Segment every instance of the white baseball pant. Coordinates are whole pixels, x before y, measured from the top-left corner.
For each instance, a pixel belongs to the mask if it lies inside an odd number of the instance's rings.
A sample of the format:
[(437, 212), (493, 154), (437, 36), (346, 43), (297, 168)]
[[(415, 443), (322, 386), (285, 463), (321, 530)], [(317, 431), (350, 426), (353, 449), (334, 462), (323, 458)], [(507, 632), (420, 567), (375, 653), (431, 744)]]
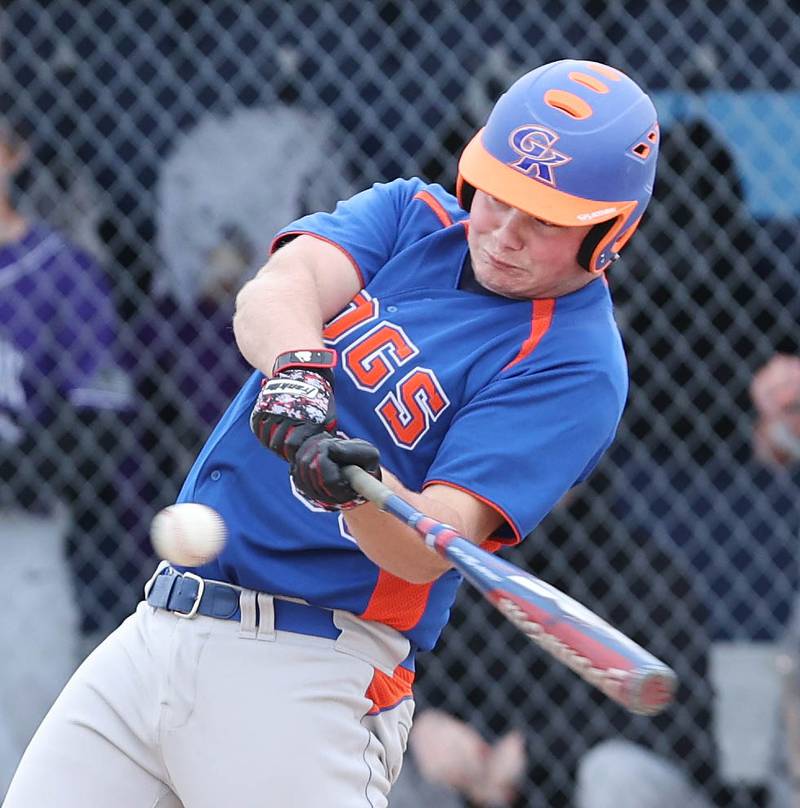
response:
[[(143, 602), (126, 622), (94, 651), (74, 675), (38, 729), (14, 776), (3, 808), (83, 808), (107, 804), (120, 808), (322, 808), (386, 808), (390, 785), (398, 775), (413, 713), (411, 698), (375, 714), (375, 703), (366, 695), (377, 675), (392, 692), (393, 672), (409, 651), (408, 640), (388, 627), (364, 622), (345, 612), (333, 612), (335, 625), (343, 630), (337, 640), (273, 629), (273, 598), (243, 590), (241, 621), (198, 616), (187, 620)], [(256, 602), (261, 616), (256, 625)]]

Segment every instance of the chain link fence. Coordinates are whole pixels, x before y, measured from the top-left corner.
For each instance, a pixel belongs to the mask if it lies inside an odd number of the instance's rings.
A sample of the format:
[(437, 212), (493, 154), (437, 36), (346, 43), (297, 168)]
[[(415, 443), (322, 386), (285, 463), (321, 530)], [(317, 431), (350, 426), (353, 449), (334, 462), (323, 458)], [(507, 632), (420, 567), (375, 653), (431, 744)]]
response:
[[(763, 708), (759, 728), (728, 737), (723, 696), (732, 672), (714, 649), (770, 649), (783, 633), (796, 589), (797, 481), (752, 460), (749, 386), (753, 372), (777, 350), (797, 351), (800, 151), (795, 133), (800, 113), (800, 29), (792, 3), (682, 0), (674, 2), (387, 2), (151, 2), (147, 0), (8, 0), (1, 11), (3, 91), (0, 204), (0, 510), (4, 592), (11, 593), (1, 627), (0, 761), (10, 769), (47, 704), (79, 658), (132, 610), (153, 564), (146, 533), (152, 514), (173, 500), (196, 450), (248, 372), (234, 347), (229, 322), (234, 291), (263, 261), (272, 233), (285, 222), (377, 181), (416, 174), (452, 189), (457, 154), (509, 81), (537, 64), (563, 57), (599, 59), (627, 71), (654, 95), (664, 134), (655, 197), (639, 233), (609, 275), (631, 364), (632, 388), (617, 441), (595, 475), (507, 557), (569, 592), (674, 665), (683, 681), (676, 708), (656, 720), (628, 717), (541, 654), (467, 591), (462, 591), (438, 650), (420, 663), (419, 704), (449, 710), (491, 738), (515, 726), (524, 729), (531, 761), (518, 805), (570, 806), (578, 761), (599, 739), (623, 735), (677, 762), (717, 805), (767, 805), (767, 769), (746, 772), (725, 750), (743, 743), (750, 763), (769, 732), (773, 679), (753, 696)], [(20, 217), (39, 222), (25, 236)]]

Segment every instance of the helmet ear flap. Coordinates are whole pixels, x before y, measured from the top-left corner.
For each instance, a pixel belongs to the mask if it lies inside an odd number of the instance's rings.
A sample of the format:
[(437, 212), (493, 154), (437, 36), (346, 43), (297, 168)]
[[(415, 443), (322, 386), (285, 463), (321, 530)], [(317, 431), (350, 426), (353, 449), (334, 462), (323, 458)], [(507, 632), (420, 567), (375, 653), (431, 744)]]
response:
[(473, 199), (474, 199), (476, 188), (464, 180), (463, 176), (459, 173), (457, 177), (456, 190), (457, 199), (462, 209), (468, 212), (470, 211)]
[(599, 223), (592, 227), (585, 237), (578, 250), (577, 257), (578, 264), (587, 271), (592, 272), (600, 271), (606, 267), (596, 270), (592, 268), (592, 259), (598, 246), (604, 239), (618, 222), (618, 219), (612, 219)]

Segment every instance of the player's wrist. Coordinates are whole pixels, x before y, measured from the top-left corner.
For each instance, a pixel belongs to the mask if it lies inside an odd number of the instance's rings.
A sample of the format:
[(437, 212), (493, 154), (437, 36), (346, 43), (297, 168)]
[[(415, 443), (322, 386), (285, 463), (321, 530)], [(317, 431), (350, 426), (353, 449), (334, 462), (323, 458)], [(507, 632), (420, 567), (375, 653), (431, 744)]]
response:
[(299, 446), (311, 435), (321, 432), (332, 432), (336, 425), (332, 370), (338, 358), (333, 349), (311, 349), (285, 352), (279, 355), (274, 363), (272, 375), (264, 378), (252, 412), (250, 422), (251, 428), (263, 445), (291, 463)]
[(308, 370), (316, 372), (325, 378), (332, 384), (333, 380), (333, 368), (337, 365), (338, 357), (336, 349), (324, 348), (299, 349), (283, 352), (276, 357), (272, 370), (272, 377), (291, 369)]

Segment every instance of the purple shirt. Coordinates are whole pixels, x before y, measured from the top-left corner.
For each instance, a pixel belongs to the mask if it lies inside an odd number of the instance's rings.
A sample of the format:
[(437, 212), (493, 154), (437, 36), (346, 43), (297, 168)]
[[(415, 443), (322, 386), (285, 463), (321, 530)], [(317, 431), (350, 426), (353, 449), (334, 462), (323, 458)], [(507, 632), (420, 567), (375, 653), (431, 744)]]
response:
[[(222, 304), (201, 297), (193, 307), (181, 308), (170, 297), (154, 300), (154, 308), (148, 313), (142, 313), (135, 327), (136, 347), (146, 346), (160, 374), (163, 395), (174, 400), (205, 437), (226, 409), (252, 371), (236, 345), (232, 326), (233, 298)], [(127, 362), (132, 368), (136, 366), (138, 357), (130, 357)]]
[(76, 406), (103, 409), (121, 406), (125, 397), (120, 384), (108, 383), (115, 367), (113, 351), (117, 328), (116, 317), (107, 280), (95, 261), (43, 223), (35, 223), (19, 241), (0, 246), (0, 440), (14, 442), (14, 425), (42, 418), (52, 400), (66, 399)]

